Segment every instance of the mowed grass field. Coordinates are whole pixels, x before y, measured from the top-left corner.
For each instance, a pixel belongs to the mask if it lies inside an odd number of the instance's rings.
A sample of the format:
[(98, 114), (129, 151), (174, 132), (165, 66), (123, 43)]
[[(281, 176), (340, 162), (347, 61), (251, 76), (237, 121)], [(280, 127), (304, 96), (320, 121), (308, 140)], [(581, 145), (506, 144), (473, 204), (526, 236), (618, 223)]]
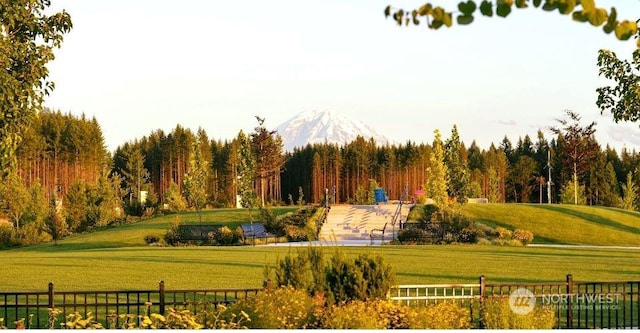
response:
[(611, 208), (589, 206), (532, 204), (471, 204), (463, 206), (463, 212), (473, 220), (494, 227), (504, 227), (511, 230), (518, 229), (525, 229), (534, 233), (534, 244), (563, 244), (617, 246), (640, 246), (640, 213)]
[[(87, 234), (75, 235), (60, 242), (0, 251), (0, 291), (22, 291), (45, 290), (49, 282), (53, 282), (57, 290), (117, 290), (156, 289), (160, 280), (165, 281), (167, 289), (247, 288), (262, 286), (264, 264), (273, 265), (278, 259), (297, 251), (304, 251), (305, 247), (247, 246), (223, 247), (152, 247), (144, 244), (144, 236), (148, 234), (162, 235), (176, 218), (183, 223), (198, 223), (195, 212), (155, 218)], [(354, 256), (360, 253), (384, 256), (386, 262), (393, 266), (399, 284), (460, 283), (477, 281), (480, 275), (485, 275), (488, 282), (528, 282), (563, 281), (566, 274), (571, 273), (576, 281), (599, 281), (640, 280), (640, 251), (633, 249), (512, 247), (469, 245), (431, 245), (423, 246), (324, 247), (328, 254), (338, 249)], [(535, 208), (528, 205), (467, 205), (467, 214), (475, 209), (494, 210), (496, 225), (508, 226), (512, 223), (520, 228), (532, 230), (538, 237), (536, 229), (527, 227), (524, 223), (526, 214), (515, 212)], [(205, 211), (204, 221), (234, 225), (248, 220), (247, 211), (231, 210)], [(569, 218), (564, 225), (556, 225), (556, 232), (541, 238), (551, 243), (567, 242), (572, 234), (561, 231), (572, 223)], [(623, 233), (632, 233), (635, 227), (626, 220), (612, 226), (610, 221), (600, 228), (604, 230), (628, 228)], [(550, 224), (539, 217), (526, 223), (538, 221), (539, 226)], [(511, 213), (521, 214), (521, 218), (510, 220)], [(614, 217), (602, 218), (612, 221), (621, 212), (613, 211)], [(283, 208), (280, 214), (296, 208)], [(623, 245), (640, 245), (640, 243), (626, 243)]]

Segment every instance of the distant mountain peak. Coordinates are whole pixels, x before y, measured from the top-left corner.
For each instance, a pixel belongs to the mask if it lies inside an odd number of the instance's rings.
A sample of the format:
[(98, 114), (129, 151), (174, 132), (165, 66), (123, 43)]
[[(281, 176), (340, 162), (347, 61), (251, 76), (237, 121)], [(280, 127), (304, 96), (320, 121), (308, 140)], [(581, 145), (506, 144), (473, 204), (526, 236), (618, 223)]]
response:
[(304, 147), (308, 144), (321, 143), (327, 143), (343, 145), (352, 141), (361, 136), (367, 139), (373, 138), (377, 143), (382, 145), (389, 142), (385, 136), (377, 132), (367, 125), (344, 114), (332, 110), (324, 111), (313, 110), (300, 113), (276, 127), (276, 130), (283, 140), (285, 150), (292, 151), (296, 147)]

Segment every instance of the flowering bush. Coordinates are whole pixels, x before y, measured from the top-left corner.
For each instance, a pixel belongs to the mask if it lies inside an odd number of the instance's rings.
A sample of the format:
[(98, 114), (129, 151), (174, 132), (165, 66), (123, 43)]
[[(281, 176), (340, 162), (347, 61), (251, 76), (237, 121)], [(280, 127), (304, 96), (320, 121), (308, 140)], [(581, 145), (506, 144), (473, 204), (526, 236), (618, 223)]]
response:
[(524, 245), (530, 244), (533, 241), (534, 237), (533, 233), (527, 230), (517, 229), (513, 232), (512, 238), (519, 241)]
[(511, 308), (508, 298), (495, 297), (486, 299), (484, 303), (484, 322), (485, 328), (492, 329), (552, 329), (556, 323), (555, 311), (552, 309), (546, 309), (536, 305), (533, 310), (527, 314), (523, 315), (515, 313)]
[[(375, 302), (353, 301), (346, 303), (342, 303), (335, 305), (331, 305), (327, 310), (322, 322), (322, 328), (329, 329), (384, 329), (389, 327), (389, 319), (377, 311), (382, 306), (378, 304), (372, 306)], [(392, 307), (396, 305), (388, 304)]]
[(86, 319), (77, 311), (73, 313), (66, 316), (66, 321), (61, 324), (62, 328), (69, 329), (103, 329), (102, 324), (96, 322), (91, 312), (86, 313)]
[(225, 226), (214, 233), (214, 239), (218, 245), (231, 245), (236, 244), (240, 241), (241, 237), (237, 231), (232, 231), (229, 227)]
[[(389, 300), (357, 300), (330, 305), (322, 295), (311, 296), (306, 292), (289, 286), (275, 289), (267, 289), (254, 297), (240, 301), (228, 307), (221, 304), (198, 310), (197, 314), (185, 309), (168, 308), (165, 315), (154, 313), (148, 314), (152, 303), (148, 302), (144, 315), (122, 314), (118, 315), (113, 311), (107, 317), (107, 325), (109, 329), (242, 329), (250, 328), (271, 329), (462, 329), (471, 328), (469, 310), (457, 303), (445, 302), (434, 305), (412, 307), (395, 303)], [(76, 312), (66, 316), (60, 327), (70, 329), (99, 329), (105, 327), (95, 321), (91, 313), (87, 313), (85, 317)], [(60, 311), (49, 308), (49, 329), (53, 329)], [(23, 319), (15, 323), (16, 328), (27, 328)], [(0, 328), (5, 328), (0, 317)], [(492, 312), (501, 316), (501, 312)]]
[(462, 329), (471, 328), (469, 310), (455, 303), (447, 302), (421, 307), (410, 307), (394, 303), (388, 300), (376, 300), (372, 301), (354, 301), (330, 306), (327, 310), (322, 322), (322, 328), (327, 329)]
[(502, 227), (497, 227), (495, 230), (499, 239), (504, 240), (509, 240), (511, 239), (513, 234), (512, 231)]
[(247, 313), (251, 321), (246, 323), (249, 328), (278, 329), (295, 329), (316, 328), (318, 325), (318, 320), (323, 311), (322, 310), (325, 300), (320, 296), (312, 297), (304, 290), (297, 290), (292, 287), (287, 286), (258, 293), (255, 297), (240, 301), (231, 307), (232, 312), (242, 312)]
[(423, 307), (413, 308), (411, 312), (409, 312), (409, 328), (414, 329), (466, 329), (471, 328), (470, 314), (469, 309), (457, 303), (451, 302), (442, 302), (435, 305), (431, 305)]
[(245, 312), (241, 310), (238, 312), (234, 312), (223, 304), (219, 304), (216, 306), (211, 305), (210, 308), (199, 312), (197, 318), (198, 322), (203, 324), (207, 329), (244, 329), (248, 328), (244, 323), (251, 322), (249, 315)]

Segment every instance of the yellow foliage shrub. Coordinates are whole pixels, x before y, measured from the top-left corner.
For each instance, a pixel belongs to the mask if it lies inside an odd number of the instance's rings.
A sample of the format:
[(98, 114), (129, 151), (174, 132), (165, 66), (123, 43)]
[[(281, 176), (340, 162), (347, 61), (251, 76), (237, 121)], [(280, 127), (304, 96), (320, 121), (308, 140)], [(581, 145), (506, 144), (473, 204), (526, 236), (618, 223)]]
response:
[(313, 297), (303, 290), (297, 290), (292, 287), (287, 286), (258, 293), (255, 297), (240, 301), (230, 308), (235, 312), (245, 311), (252, 320), (246, 323), (247, 327), (251, 328), (274, 329), (295, 329), (316, 328), (318, 319), (322, 313), (322, 307), (326, 301), (321, 297)]
[(537, 305), (527, 314), (522, 315), (514, 312), (511, 308), (508, 298), (503, 298), (497, 297), (495, 298), (487, 298), (484, 303), (484, 324), (486, 329), (552, 329), (556, 324), (556, 318), (554, 309), (547, 309)]
[(471, 328), (470, 313), (468, 309), (456, 303), (447, 302), (421, 307), (411, 307), (394, 303), (388, 300), (378, 300), (374, 301), (356, 301), (330, 306), (323, 321), (323, 328), (330, 329), (464, 329)]
[(435, 305), (431, 305), (423, 307), (413, 308), (411, 314), (410, 321), (409, 319), (411, 329), (467, 329), (472, 327), (470, 313), (469, 309), (457, 303), (451, 302), (442, 302)]

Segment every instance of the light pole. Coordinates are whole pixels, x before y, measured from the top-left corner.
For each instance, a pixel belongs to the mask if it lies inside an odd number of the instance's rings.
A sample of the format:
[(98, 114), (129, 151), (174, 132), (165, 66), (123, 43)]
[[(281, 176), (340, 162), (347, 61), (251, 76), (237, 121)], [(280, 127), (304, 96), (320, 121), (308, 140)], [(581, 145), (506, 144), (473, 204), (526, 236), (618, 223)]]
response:
[(547, 188), (548, 204), (551, 204), (551, 187), (553, 184), (551, 178), (551, 170), (552, 168), (550, 160), (550, 148), (548, 151), (548, 160), (546, 168), (548, 169), (548, 177)]
[(325, 188), (325, 208), (328, 209), (329, 207), (329, 193), (328, 195), (329, 191), (328, 188)]

